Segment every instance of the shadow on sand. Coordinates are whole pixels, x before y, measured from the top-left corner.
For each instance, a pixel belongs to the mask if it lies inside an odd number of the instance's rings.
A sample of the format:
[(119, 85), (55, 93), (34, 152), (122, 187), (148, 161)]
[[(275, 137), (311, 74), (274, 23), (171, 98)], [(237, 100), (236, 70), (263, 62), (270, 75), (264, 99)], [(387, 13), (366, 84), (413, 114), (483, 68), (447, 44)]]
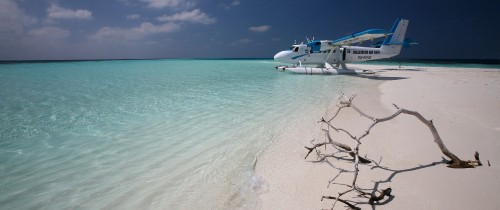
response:
[[(440, 161), (436, 161), (430, 163), (409, 168), (396, 170), (397, 169), (392, 169), (388, 167), (380, 165), (382, 160), (382, 156), (377, 164), (377, 162), (371, 159), (372, 163), (366, 165), (371, 166), (370, 170), (380, 169), (381, 170), (392, 172), (386, 179), (374, 182), (373, 188), (363, 189), (363, 191), (371, 191), (372, 194), (381, 193), (379, 189), (380, 184), (389, 183), (399, 174), (409, 172), (420, 170), (427, 168), (445, 164), (449, 161), (444, 158)], [(368, 201), (363, 202), (350, 200), (346, 199), (345, 200), (351, 203), (356, 206), (361, 205), (370, 205), (372, 210), (376, 210), (376, 207), (380, 205), (384, 205), (391, 202), (396, 197), (393, 195), (391, 195), (387, 198), (380, 202), (373, 203), (369, 203)], [(310, 161), (317, 163), (321, 162), (325, 162), (334, 168), (338, 170), (343, 170), (335, 166), (332, 162), (325, 158), (320, 161)], [(347, 158), (344, 156), (339, 157), (331, 155), (326, 157), (332, 157), (338, 160), (345, 161), (353, 161), (353, 159)], [(341, 183), (333, 183), (331, 184), (351, 187), (349, 185)]]
[(367, 79), (373, 80), (388, 81), (400, 80), (404, 79), (408, 79), (408, 77), (398, 77), (386, 76), (382, 76), (374, 74), (350, 74), (345, 76), (350, 76)]
[[(402, 77), (386, 76), (382, 76), (376, 73), (380, 73), (386, 71), (424, 71), (424, 69), (418, 68), (384, 68), (386, 69), (382, 69), (375, 71), (375, 74), (354, 74), (349, 76), (353, 76), (367, 79), (375, 80), (388, 81), (397, 80), (408, 79), (408, 77)], [(356, 69), (359, 70), (364, 70), (362, 69)]]
[(395, 71), (423, 71), (423, 69), (417, 68), (385, 68), (387, 69), (382, 69), (380, 70)]
[[(380, 193), (378, 189), (380, 184), (386, 183), (390, 183), (395, 176), (402, 173), (410, 172), (440, 165), (444, 165), (449, 161), (443, 158), (441, 161), (436, 161), (434, 162), (405, 169), (396, 170), (388, 167), (382, 166), (380, 164), (382, 160), (382, 157), (378, 163), (377, 163), (373, 161), (372, 164), (371, 170), (378, 169), (384, 170), (387, 171), (392, 172), (387, 178), (386, 180), (382, 180), (380, 181), (374, 182), (374, 186), (372, 190), (372, 194), (376, 192)], [(391, 195), (390, 197), (382, 202), (371, 204), (372, 209), (375, 210), (377, 205), (382, 205), (387, 204), (393, 200), (395, 196)], [(366, 202), (364, 203), (358, 203), (361, 204), (368, 204), (370, 203)]]

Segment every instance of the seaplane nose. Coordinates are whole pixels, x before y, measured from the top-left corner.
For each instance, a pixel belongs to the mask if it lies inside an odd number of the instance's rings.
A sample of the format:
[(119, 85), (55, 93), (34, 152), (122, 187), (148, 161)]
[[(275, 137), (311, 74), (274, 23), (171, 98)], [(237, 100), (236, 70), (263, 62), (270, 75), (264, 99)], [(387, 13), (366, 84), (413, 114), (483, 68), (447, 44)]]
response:
[(274, 60), (280, 62), (287, 62), (289, 60), (288, 57), (288, 53), (289, 55), (288, 51), (282, 51), (278, 53), (274, 56)]

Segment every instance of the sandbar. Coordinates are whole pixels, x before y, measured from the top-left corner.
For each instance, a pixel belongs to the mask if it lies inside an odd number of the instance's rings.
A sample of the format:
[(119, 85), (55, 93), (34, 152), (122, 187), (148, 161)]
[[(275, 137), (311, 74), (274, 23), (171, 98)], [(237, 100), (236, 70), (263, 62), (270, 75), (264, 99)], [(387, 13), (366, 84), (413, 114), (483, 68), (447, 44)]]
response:
[[(379, 162), (384, 169), (362, 164), (357, 184), (363, 188), (381, 190), (388, 187), (393, 189), (393, 197), (383, 201), (381, 205), (372, 206), (366, 203), (357, 204), (361, 209), (500, 209), (500, 200), (496, 194), (500, 186), (500, 96), (500, 69), (443, 67), (404, 66), (400, 68), (395, 66), (354, 64), (349, 67), (377, 71), (374, 77), (351, 77), (354, 86), (342, 91), (347, 95), (356, 94), (355, 104), (369, 114), (376, 117), (388, 116), (396, 111), (394, 105), (421, 113), (427, 119), (432, 120), (448, 149), (463, 160), (474, 160), (473, 153), (478, 150), (484, 166), (472, 169), (455, 169), (447, 168), (443, 161), (444, 156), (433, 141), (432, 135), (426, 126), (412, 116), (404, 115), (385, 123), (377, 125), (362, 143), (360, 153)], [(346, 188), (339, 185), (329, 185), (329, 182), (339, 171), (331, 166), (348, 168), (353, 166), (349, 161), (333, 160), (317, 163), (314, 154), (304, 160), (307, 150), (303, 147), (309, 145), (311, 140), (323, 141), (324, 135), (321, 129), (325, 127), (315, 122), (304, 122), (305, 127), (313, 130), (289, 133), (275, 143), (260, 156), (256, 166), (256, 175), (262, 178), (267, 190), (260, 195), (259, 206), (263, 209), (331, 209), (334, 201), (320, 199), (325, 195), (335, 196)], [(345, 111), (335, 121), (336, 125), (346, 128), (360, 135), (370, 123), (353, 111)], [(353, 175), (344, 172), (335, 182), (350, 184)], [(351, 140), (340, 134), (332, 134), (333, 138), (346, 144), (355, 145)], [(331, 117), (336, 110), (336, 103), (325, 111), (325, 117)], [(346, 209), (345, 205), (338, 203), (334, 209)], [(352, 194), (343, 198), (356, 200)]]

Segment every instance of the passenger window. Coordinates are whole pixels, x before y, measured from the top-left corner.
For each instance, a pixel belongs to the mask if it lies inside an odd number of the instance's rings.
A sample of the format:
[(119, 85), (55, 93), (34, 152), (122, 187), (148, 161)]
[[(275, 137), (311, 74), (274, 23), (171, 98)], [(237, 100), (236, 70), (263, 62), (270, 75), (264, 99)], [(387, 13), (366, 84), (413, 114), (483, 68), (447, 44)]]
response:
[(373, 51), (369, 51), (369, 54), (373, 54)]

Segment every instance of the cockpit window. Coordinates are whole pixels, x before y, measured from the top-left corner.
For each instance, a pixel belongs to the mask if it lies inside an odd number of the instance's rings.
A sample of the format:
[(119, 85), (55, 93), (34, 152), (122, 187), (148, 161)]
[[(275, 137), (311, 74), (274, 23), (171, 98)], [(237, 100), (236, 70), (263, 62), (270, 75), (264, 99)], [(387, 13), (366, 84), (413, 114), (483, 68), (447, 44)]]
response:
[(300, 48), (296, 47), (292, 50), (295, 52), (298, 52), (298, 49)]

